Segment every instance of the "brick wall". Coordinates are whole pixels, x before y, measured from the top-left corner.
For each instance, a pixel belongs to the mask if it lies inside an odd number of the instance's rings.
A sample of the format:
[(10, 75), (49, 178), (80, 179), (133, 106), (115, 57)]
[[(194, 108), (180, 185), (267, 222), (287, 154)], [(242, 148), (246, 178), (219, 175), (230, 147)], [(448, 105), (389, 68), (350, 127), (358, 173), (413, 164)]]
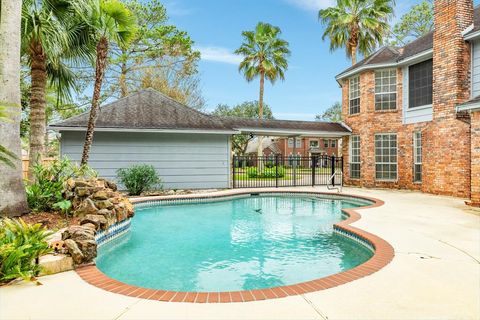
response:
[[(435, 15), (436, 31), (434, 36), (433, 73), (433, 121), (406, 125), (402, 124), (402, 70), (397, 68), (397, 109), (393, 111), (375, 111), (374, 94), (375, 80), (374, 71), (367, 71), (360, 74), (361, 110), (359, 115), (348, 115), (348, 79), (342, 85), (342, 111), (346, 124), (352, 128), (353, 134), (360, 134), (361, 155), (361, 179), (350, 179), (349, 164), (349, 138), (344, 138), (343, 144), (345, 183), (359, 186), (416, 189), (431, 193), (464, 197), (470, 197), (471, 186), (470, 177), (471, 164), (470, 153), (470, 125), (456, 119), (455, 108), (457, 104), (468, 100), (470, 96), (470, 52), (468, 44), (462, 39), (461, 32), (472, 23), (473, 8), (471, 0), (450, 1), (446, 0), (436, 0), (435, 5)], [(375, 154), (374, 137), (375, 133), (396, 133), (398, 149), (398, 180), (389, 182), (375, 180)], [(415, 183), (413, 177), (413, 133), (419, 129), (422, 133), (422, 144), (423, 172), (422, 183)]]
[(471, 132), (471, 193), (471, 200), (474, 205), (480, 206), (480, 111), (476, 111), (471, 113), (471, 125), (472, 123)]
[(467, 101), (470, 96), (470, 47), (463, 39), (461, 32), (473, 22), (473, 5), (471, 0), (435, 0), (435, 28), (433, 52), (433, 120), (429, 125), (427, 132), (425, 148), (427, 152), (425, 159), (424, 191), (438, 194), (453, 195), (464, 197), (470, 197), (470, 125), (456, 119), (455, 108), (457, 104)]
[[(348, 115), (348, 80), (343, 83), (343, 93), (342, 114), (346, 124), (352, 128), (353, 134), (360, 136), (360, 143), (361, 179), (350, 179), (349, 166), (349, 137), (344, 138), (342, 146), (342, 152), (344, 156), (344, 170), (346, 174), (345, 179), (345, 184), (367, 187), (372, 187), (414, 189), (421, 189), (421, 184), (413, 182), (413, 133), (418, 130), (422, 131), (422, 136), (427, 124), (425, 123), (406, 125), (402, 125), (402, 93), (403, 87), (402, 78), (403, 80), (402, 71), (399, 67), (397, 70), (397, 109), (386, 111), (376, 111), (374, 102), (375, 96), (375, 71), (366, 71), (360, 75), (360, 90), (361, 94), (360, 103), (360, 113), (356, 115)], [(379, 133), (396, 133), (397, 137), (398, 153), (397, 152), (398, 177), (397, 181), (379, 181), (375, 179), (375, 153), (374, 136)]]

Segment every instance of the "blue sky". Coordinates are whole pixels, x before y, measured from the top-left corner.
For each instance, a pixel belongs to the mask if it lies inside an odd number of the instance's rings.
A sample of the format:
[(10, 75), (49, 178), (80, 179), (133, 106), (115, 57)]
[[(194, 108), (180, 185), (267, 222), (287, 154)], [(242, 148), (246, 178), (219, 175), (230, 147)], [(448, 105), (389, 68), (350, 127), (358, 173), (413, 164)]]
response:
[[(282, 37), (290, 43), (291, 55), (285, 82), (278, 82), (273, 86), (267, 85), (265, 91), (265, 100), (271, 107), (276, 118), (283, 119), (314, 120), (315, 115), (320, 113), (341, 98), (341, 90), (333, 77), (351, 64), (343, 49), (330, 53), (328, 40), (322, 41), (323, 30), (317, 18), (318, 9), (333, 5), (334, 0), (164, 0), (171, 23), (189, 33), (196, 44), (196, 48), (201, 51), (200, 73), (203, 94), (207, 103), (207, 112), (220, 103), (232, 105), (248, 100), (258, 100), (258, 80), (248, 84), (238, 70), (239, 57), (232, 52), (242, 44), (241, 31), (246, 30), (253, 30), (258, 21), (267, 22), (280, 27), (282, 31)], [(396, 20), (412, 6), (420, 0), (409, 1), (397, 1)]]

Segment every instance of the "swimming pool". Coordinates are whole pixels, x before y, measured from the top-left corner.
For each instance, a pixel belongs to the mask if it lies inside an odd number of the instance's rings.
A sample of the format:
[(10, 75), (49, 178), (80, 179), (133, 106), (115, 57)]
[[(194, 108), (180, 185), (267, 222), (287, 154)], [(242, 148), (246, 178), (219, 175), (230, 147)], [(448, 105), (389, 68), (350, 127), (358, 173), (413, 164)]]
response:
[(213, 199), (205, 201), (182, 203), (161, 202), (147, 206), (137, 207), (130, 231), (119, 239), (101, 246), (96, 262), (98, 269), (110, 277), (127, 284), (147, 288), (175, 291), (204, 292), (219, 292), (262, 289), (295, 284), (324, 277), (354, 268), (372, 258), (373, 250), (334, 231), (333, 225), (343, 219), (342, 209), (369, 205), (364, 201), (345, 198), (323, 198), (317, 195), (248, 194), (229, 199)]

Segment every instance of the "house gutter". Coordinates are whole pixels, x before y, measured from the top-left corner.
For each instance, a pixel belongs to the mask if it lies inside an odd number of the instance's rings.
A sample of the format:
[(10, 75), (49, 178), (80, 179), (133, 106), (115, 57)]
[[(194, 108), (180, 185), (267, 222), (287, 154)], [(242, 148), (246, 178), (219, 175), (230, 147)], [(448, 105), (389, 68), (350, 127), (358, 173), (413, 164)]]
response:
[[(115, 132), (146, 133), (182, 133), (205, 134), (238, 134), (241, 132), (234, 130), (212, 130), (190, 129), (140, 129), (118, 128), (111, 128), (99, 127), (95, 128), (95, 132)], [(86, 131), (87, 127), (65, 127), (49, 126), (48, 129), (60, 132), (62, 131), (81, 132)]]
[(279, 129), (257, 128), (250, 128), (246, 127), (244, 128), (233, 128), (237, 130), (242, 133), (247, 134), (251, 133), (256, 134), (270, 136), (279, 136), (298, 137), (302, 136), (329, 137), (340, 137), (347, 136), (351, 135), (351, 132), (329, 131), (314, 131), (306, 130), (284, 129)]
[(341, 87), (341, 80), (347, 78), (363, 71), (375, 69), (398, 67), (407, 65), (424, 60), (430, 58), (433, 53), (433, 48), (424, 51), (417, 54), (401, 60), (395, 61), (397, 62), (378, 64), (368, 64), (361, 66), (357, 68), (344, 73), (339, 74), (335, 78)]
[(480, 111), (480, 102), (478, 102), (476, 103), (468, 104), (464, 105), (460, 105), (456, 107), (456, 111), (457, 113), (459, 112), (470, 111), (468, 112)]

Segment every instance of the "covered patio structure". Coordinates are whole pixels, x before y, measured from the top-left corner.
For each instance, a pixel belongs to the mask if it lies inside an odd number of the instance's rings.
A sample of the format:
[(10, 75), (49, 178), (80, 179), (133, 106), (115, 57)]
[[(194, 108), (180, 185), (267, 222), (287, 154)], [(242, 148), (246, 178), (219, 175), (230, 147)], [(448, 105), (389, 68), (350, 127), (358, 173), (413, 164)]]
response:
[[(232, 136), (238, 134), (293, 137), (312, 136), (339, 138), (350, 134), (349, 128), (338, 123), (280, 120), (267, 120), (221, 117), (206, 114), (186, 106), (152, 89), (145, 89), (101, 107), (98, 116), (93, 143), (88, 164), (103, 177), (115, 181), (119, 169), (141, 164), (152, 165), (159, 174), (166, 189), (196, 189), (229, 188), (233, 186), (235, 164), (232, 152)], [(50, 129), (58, 132), (60, 136), (60, 156), (80, 162), (89, 116), (87, 112), (51, 125)], [(263, 181), (272, 181), (267, 178)]]

